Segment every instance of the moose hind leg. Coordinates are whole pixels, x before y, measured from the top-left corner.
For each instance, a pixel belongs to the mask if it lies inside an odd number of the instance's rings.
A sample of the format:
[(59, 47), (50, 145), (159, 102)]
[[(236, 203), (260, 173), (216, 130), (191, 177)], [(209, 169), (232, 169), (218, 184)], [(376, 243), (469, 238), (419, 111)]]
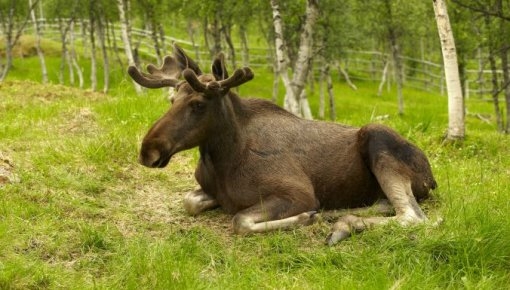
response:
[(186, 194), (184, 198), (184, 207), (188, 214), (192, 215), (196, 215), (204, 211), (218, 207), (219, 205), (216, 199), (209, 195), (205, 193), (202, 189), (197, 189), (199, 190), (192, 191)]
[(428, 220), (426, 216), (420, 208), (412, 191), (411, 180), (407, 177), (396, 170), (392, 170), (390, 164), (395, 164), (395, 160), (386, 155), (381, 157), (380, 162), (374, 166), (374, 173), (385, 195), (395, 210), (395, 216), (391, 217), (369, 217), (365, 218), (348, 215), (340, 218), (334, 225), (326, 241), (330, 246), (349, 237), (354, 232), (360, 232), (372, 226), (385, 224), (391, 221), (395, 221), (404, 226), (421, 223)]
[(286, 199), (270, 196), (259, 203), (236, 214), (232, 220), (234, 232), (238, 234), (258, 233), (281, 229), (286, 229), (295, 227), (301, 225), (309, 225), (313, 223), (317, 220), (317, 216), (318, 202), (312, 202), (307, 204), (303, 203), (297, 203)]
[(420, 207), (413, 193), (410, 177), (392, 168), (387, 164), (394, 164), (398, 167), (398, 162), (389, 155), (385, 155), (380, 158), (380, 162), (375, 165), (373, 169), (375, 175), (381, 188), (388, 199), (395, 209), (396, 219), (403, 225), (419, 223), (427, 220), (426, 216)]

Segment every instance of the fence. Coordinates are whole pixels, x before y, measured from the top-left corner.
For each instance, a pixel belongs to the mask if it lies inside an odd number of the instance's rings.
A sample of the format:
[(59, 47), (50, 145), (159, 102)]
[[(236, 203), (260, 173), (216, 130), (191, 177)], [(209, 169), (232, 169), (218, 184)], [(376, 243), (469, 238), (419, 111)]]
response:
[[(387, 86), (391, 86), (395, 79), (395, 72), (390, 55), (376, 51), (347, 51), (346, 56), (339, 62), (352, 80), (380, 82), (386, 65), (390, 66), (387, 70)], [(404, 85), (415, 89), (445, 93), (445, 85), (443, 65), (429, 60), (402, 56)], [(490, 94), (492, 85), (490, 75), (493, 71), (480, 69), (479, 70), (467, 69), (465, 73), (464, 89), (466, 98), (476, 95), (482, 97)], [(133, 27), (131, 33), (132, 39), (140, 54), (157, 59), (150, 31)], [(202, 65), (210, 65), (209, 51), (202, 46), (193, 45), (190, 41), (167, 36), (163, 38), (166, 44), (177, 42)], [(265, 67), (272, 68), (272, 52), (267, 48), (256, 48), (250, 47), (249, 62), (250, 67)], [(43, 28), (44, 37), (60, 42), (60, 32), (58, 23), (54, 21), (47, 21), (43, 19), (39, 22)], [(76, 22), (74, 30), (69, 32), (74, 34), (74, 39), (85, 43), (86, 30), (82, 26), (82, 22)], [(113, 42), (122, 43), (120, 25), (114, 23), (109, 36)], [(29, 24), (26, 28), (26, 33), (33, 33), (33, 25)], [(236, 48), (236, 55), (241, 55), (239, 45)], [(498, 77), (502, 79), (502, 71), (497, 71)], [(315, 65), (316, 73), (320, 70), (320, 65)], [(164, 54), (167, 48), (163, 47)]]

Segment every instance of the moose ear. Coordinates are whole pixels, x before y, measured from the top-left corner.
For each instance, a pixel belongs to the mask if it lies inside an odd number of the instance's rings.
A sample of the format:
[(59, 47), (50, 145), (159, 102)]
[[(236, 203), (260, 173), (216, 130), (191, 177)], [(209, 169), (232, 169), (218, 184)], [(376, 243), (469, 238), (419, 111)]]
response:
[(213, 77), (214, 75), (216, 81), (219, 81), (224, 80), (228, 78), (228, 73), (226, 68), (224, 58), (225, 60), (224, 54), (220, 52), (214, 60), (212, 65), (212, 69)]
[(174, 42), (174, 56), (177, 61), (178, 64), (181, 71), (182, 71), (187, 68), (188, 68), (194, 71), (197, 75), (201, 75), (202, 73), (197, 63), (186, 54), (183, 49), (176, 44)]

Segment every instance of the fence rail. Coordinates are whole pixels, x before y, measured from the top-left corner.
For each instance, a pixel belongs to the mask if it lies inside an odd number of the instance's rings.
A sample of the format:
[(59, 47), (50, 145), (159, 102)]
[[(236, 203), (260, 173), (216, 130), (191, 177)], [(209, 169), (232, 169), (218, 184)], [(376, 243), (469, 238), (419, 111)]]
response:
[[(380, 82), (386, 62), (390, 62), (386, 77), (389, 88), (395, 81), (395, 72), (391, 55), (377, 51), (351, 51), (346, 52), (345, 56), (339, 63), (348, 74), (351, 80)], [(425, 59), (419, 59), (402, 56), (404, 85), (421, 90), (445, 93), (445, 82), (442, 64)], [(466, 99), (472, 96), (486, 97), (491, 91), (492, 86), (491, 78), (484, 76), (493, 72), (489, 70), (477, 70), (469, 69), (464, 72), (465, 76), (464, 85)], [(153, 39), (150, 31), (138, 28), (132, 28), (131, 35), (139, 53), (157, 60)], [(165, 43), (178, 42), (189, 55), (195, 56), (201, 65), (209, 65), (211, 56), (207, 48), (199, 45), (194, 45), (189, 41), (168, 36), (164, 36)], [(266, 48), (249, 47), (249, 66), (262, 68), (263, 67), (272, 68), (272, 52)], [(60, 41), (60, 30), (58, 22), (41, 19), (39, 20), (45, 38)], [(82, 22), (75, 22), (75, 30), (68, 32), (73, 34), (75, 41), (87, 42), (86, 31), (82, 26)], [(113, 33), (108, 36), (112, 39), (107, 43), (122, 43), (120, 25), (113, 24)], [(33, 25), (28, 24), (25, 33), (33, 33)], [(241, 55), (240, 46), (234, 45), (236, 55)], [(321, 65), (316, 63), (314, 73), (318, 74)], [(502, 71), (498, 69), (497, 74), (501, 81)], [(167, 53), (164, 47), (162, 53)]]

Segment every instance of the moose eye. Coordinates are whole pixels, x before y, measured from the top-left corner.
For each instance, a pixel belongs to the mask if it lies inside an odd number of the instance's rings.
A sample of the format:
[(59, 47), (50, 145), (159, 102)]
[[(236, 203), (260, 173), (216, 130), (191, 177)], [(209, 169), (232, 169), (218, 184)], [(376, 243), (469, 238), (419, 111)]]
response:
[(206, 106), (207, 105), (203, 102), (197, 101), (193, 101), (195, 102), (191, 102), (190, 105), (191, 108), (194, 113), (200, 113), (204, 111)]

